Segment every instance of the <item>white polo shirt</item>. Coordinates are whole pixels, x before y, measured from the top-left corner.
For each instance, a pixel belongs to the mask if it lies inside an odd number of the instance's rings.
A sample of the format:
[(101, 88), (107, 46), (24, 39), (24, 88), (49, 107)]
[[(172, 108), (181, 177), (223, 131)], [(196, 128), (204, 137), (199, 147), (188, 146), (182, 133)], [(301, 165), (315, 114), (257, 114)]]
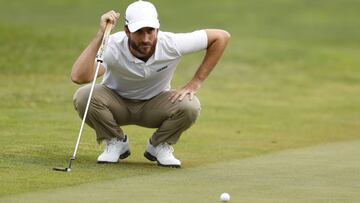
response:
[(104, 54), (104, 61), (102, 65), (106, 68), (106, 71), (103, 78), (102, 84), (117, 92), (122, 97), (130, 99), (147, 100), (159, 94), (164, 91), (169, 91), (171, 88), (170, 83), (177, 65), (180, 61), (181, 57), (186, 54), (196, 52), (207, 48), (207, 34), (203, 29), (189, 33), (172, 33), (159, 31), (158, 34), (155, 52), (148, 60), (146, 63), (139, 59), (133, 56), (129, 50), (128, 43), (128, 38), (124, 32), (120, 32), (113, 34), (109, 37), (108, 45)]

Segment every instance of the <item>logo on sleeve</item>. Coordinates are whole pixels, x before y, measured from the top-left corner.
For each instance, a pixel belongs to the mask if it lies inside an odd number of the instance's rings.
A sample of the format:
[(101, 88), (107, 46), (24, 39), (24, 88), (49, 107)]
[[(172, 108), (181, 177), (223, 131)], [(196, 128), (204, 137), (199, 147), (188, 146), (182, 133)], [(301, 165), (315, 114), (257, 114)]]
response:
[(164, 70), (169, 67), (167, 65), (163, 67), (156, 70), (156, 72), (159, 72)]

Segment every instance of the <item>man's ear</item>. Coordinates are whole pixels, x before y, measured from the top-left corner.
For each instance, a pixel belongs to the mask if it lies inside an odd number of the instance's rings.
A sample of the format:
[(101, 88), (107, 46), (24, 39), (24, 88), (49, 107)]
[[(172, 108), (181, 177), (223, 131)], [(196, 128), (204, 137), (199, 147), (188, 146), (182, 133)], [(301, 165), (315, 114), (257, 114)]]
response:
[(127, 25), (125, 25), (124, 28), (124, 30), (127, 36), (129, 37), (130, 33), (130, 32)]

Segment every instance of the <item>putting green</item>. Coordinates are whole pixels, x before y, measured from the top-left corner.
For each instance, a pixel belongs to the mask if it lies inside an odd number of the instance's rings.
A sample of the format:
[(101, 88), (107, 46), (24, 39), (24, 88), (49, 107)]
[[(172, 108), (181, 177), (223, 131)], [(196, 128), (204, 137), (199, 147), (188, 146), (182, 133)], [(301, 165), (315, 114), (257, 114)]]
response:
[[(199, 168), (173, 170), (166, 173), (125, 178), (110, 181), (87, 184), (77, 186), (24, 194), (2, 198), (0, 202), (93, 202), (160, 203), (164, 202), (181, 203), (203, 203), (219, 202), (219, 196), (223, 191), (231, 194), (231, 202), (326, 202), (360, 202), (360, 140), (355, 141), (326, 144), (307, 148), (283, 151), (263, 156), (210, 165)], [(76, 175), (76, 172), (65, 174), (64, 175)]]

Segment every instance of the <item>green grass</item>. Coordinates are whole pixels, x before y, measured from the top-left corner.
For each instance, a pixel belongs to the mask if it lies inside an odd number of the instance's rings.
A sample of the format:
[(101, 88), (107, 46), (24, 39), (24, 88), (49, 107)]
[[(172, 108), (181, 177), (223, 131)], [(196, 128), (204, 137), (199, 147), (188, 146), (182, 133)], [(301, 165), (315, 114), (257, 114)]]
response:
[[(359, 2), (352, 0), (338, 1), (334, 0), (302, 1), (281, 0), (263, 1), (209, 0), (206, 4), (201, 1), (160, 1), (153, 1), (158, 6), (162, 29), (167, 31), (184, 32), (202, 28), (221, 28), (231, 32), (232, 38), (224, 56), (198, 94), (202, 104), (201, 116), (195, 126), (185, 133), (176, 147), (176, 156), (182, 160), (184, 169), (205, 170), (208, 165), (269, 154), (277, 151), (333, 142), (359, 139), (360, 125), (360, 73), (360, 41)], [(152, 182), (151, 176), (166, 176), (175, 173), (171, 170), (157, 167), (146, 162), (142, 156), (146, 141), (154, 130), (130, 126), (124, 128), (129, 135), (133, 154), (126, 163), (108, 166), (96, 165), (95, 160), (101, 149), (96, 143), (94, 132), (89, 128), (85, 129), (73, 171), (69, 174), (54, 173), (51, 168), (58, 165), (65, 166), (73, 150), (80, 122), (72, 106), (72, 95), (78, 87), (70, 81), (69, 76), (72, 63), (96, 33), (100, 14), (114, 8), (122, 13), (129, 1), (72, 1), (68, 0), (56, 1), (27, 0), (0, 1), (0, 164), (0, 196), (15, 195), (26, 192), (39, 191), (115, 179), (129, 179), (146, 176)], [(172, 87), (180, 87), (190, 79), (202, 59), (203, 53), (185, 56), (176, 72)], [(118, 22), (117, 31), (121, 30), (122, 22)]]
[(23, 202), (112, 202), (116, 201), (133, 203), (144, 202), (150, 203), (163, 202), (172, 202), (176, 203), (191, 202), (205, 203), (217, 201), (221, 192), (225, 191), (231, 194), (231, 202), (243, 203), (250, 202), (318, 202), (359, 202), (360, 196), (358, 189), (360, 164), (357, 160), (360, 153), (360, 141), (347, 141), (294, 150), (288, 150), (263, 156), (251, 158), (245, 158), (181, 170), (173, 170), (160, 174), (131, 176), (113, 180), (91, 183), (75, 186), (36, 192), (7, 197), (0, 200), (7, 203), (14, 202), (18, 203)]

